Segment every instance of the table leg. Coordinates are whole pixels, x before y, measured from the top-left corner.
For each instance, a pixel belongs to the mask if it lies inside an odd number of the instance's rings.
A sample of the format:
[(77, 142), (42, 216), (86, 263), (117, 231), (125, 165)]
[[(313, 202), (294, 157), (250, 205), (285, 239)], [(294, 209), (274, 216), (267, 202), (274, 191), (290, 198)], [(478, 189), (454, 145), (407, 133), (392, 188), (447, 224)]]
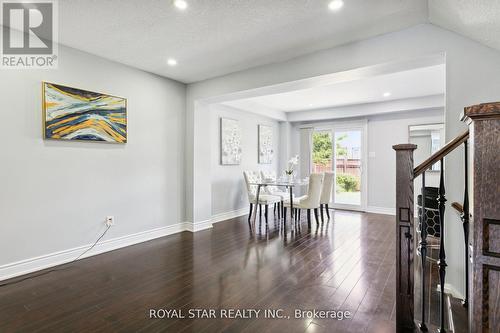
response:
[(257, 185), (256, 198), (256, 206), (255, 213), (253, 218), (253, 222), (254, 230), (255, 230), (256, 221), (257, 213), (257, 209), (259, 204), (259, 200), (261, 185)]
[(291, 219), (290, 219), (292, 222), (293, 223), (294, 212), (293, 207), (293, 187), (291, 186), (289, 186), (290, 198), (290, 212), (291, 216), (290, 214)]

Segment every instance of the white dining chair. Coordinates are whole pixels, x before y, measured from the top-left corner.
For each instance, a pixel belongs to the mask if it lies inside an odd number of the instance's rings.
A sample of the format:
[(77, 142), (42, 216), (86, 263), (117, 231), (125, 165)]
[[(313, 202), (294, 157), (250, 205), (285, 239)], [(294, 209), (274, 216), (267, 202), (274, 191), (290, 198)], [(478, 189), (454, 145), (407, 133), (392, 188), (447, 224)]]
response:
[(320, 210), (322, 223), (324, 220), (323, 209), (326, 209), (327, 218), (330, 219), (329, 208), (328, 206), (331, 200), (331, 196), (334, 183), (334, 173), (332, 172), (325, 172), (320, 201)]
[[(308, 191), (306, 195), (293, 199), (293, 208), (298, 210), (295, 216), (300, 216), (300, 209), (307, 209), (307, 216), (308, 226), (311, 227), (311, 209), (315, 210), (314, 211), (316, 221), (319, 225), (319, 220), (318, 211), (320, 206), (320, 202), (322, 189), (323, 184), (324, 174), (320, 173), (312, 173), (309, 178), (309, 182)], [(286, 224), (286, 211), (287, 207), (291, 207), (289, 199), (284, 201), (285, 210), (284, 211), (284, 219)]]
[[(259, 195), (259, 199), (257, 203), (257, 185), (252, 185), (251, 183), (261, 182), (260, 172), (248, 171), (243, 172), (247, 190), (248, 198), (250, 204), (250, 208), (248, 220), (250, 222), (252, 214), (254, 208), (256, 209), (260, 208), (259, 216), (260, 214), (260, 220), (262, 217), (262, 205), (266, 206), (265, 207), (265, 215), (266, 225), (268, 222), (268, 205), (269, 205), (281, 202), (281, 197), (273, 195), (267, 194), (262, 187)], [(254, 212), (257, 213), (257, 211)]]
[[(285, 191), (280, 190), (278, 187), (274, 186), (266, 186), (265, 189), (266, 194), (268, 194), (278, 196), (281, 198), (281, 201), (276, 204), (275, 205), (274, 213), (276, 213), (276, 207), (278, 210), (278, 218), (280, 218), (280, 216), (283, 212), (283, 201), (288, 198), (290, 197), (290, 193)], [(267, 181), (275, 181), (277, 180), (276, 171), (262, 170), (260, 172), (261, 178), (262, 180)]]

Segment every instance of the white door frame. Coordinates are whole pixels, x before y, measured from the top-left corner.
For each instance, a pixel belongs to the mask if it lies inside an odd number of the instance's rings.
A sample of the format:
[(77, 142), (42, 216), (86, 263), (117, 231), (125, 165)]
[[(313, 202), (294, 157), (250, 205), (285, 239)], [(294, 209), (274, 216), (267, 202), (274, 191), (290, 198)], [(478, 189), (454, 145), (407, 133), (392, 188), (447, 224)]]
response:
[[(332, 162), (335, 162), (336, 145), (335, 144), (335, 132), (353, 130), (360, 130), (361, 132), (361, 180), (361, 202), (359, 206), (357, 205), (335, 204), (335, 192), (336, 180), (334, 182), (334, 187), (332, 190), (332, 199), (329, 205), (333, 208), (361, 211), (365, 211), (367, 206), (368, 192), (368, 123), (367, 118), (362, 120), (352, 121), (342, 121), (327, 123), (308, 124), (307, 127), (314, 127), (314, 131), (330, 131), (332, 134)], [(336, 179), (336, 164), (332, 163), (332, 170), (335, 174), (335, 179)]]

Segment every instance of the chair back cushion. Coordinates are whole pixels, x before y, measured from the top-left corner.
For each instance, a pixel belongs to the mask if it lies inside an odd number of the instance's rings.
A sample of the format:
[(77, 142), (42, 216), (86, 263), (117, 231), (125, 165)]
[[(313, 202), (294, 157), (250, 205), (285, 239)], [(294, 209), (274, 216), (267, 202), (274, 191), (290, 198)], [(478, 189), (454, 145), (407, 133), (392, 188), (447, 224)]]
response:
[[(262, 181), (275, 181), (277, 180), (276, 173), (275, 171), (263, 170), (260, 171), (260, 176)], [(276, 186), (266, 186), (264, 189), (265, 193), (270, 194), (280, 191), (279, 190)]]
[(320, 204), (329, 204), (329, 203), (331, 199), (331, 195), (333, 187), (334, 181), (334, 173), (332, 172), (326, 172), (324, 173), (324, 177), (321, 195)]
[(259, 172), (249, 171), (245, 171), (243, 172), (247, 190), (248, 197), (250, 201), (254, 201), (253, 200), (256, 195), (257, 187), (256, 185), (250, 185), (250, 183), (255, 182), (259, 182), (260, 180), (260, 174)]
[(277, 177), (276, 176), (276, 172), (274, 171), (264, 170), (260, 170), (261, 178), (263, 181), (270, 180), (275, 181)]
[(308, 209), (312, 209), (319, 208), (320, 203), (321, 193), (323, 185), (324, 174), (320, 173), (312, 173), (309, 177), (309, 182), (307, 198), (301, 202), (301, 206)]

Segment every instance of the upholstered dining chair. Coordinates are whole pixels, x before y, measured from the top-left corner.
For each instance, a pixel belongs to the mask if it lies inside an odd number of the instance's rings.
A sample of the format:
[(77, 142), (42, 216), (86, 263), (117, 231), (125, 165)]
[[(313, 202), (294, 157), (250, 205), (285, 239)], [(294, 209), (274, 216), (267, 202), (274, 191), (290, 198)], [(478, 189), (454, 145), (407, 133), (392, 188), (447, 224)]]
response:
[[(315, 210), (314, 211), (316, 221), (319, 225), (319, 219), (318, 212), (320, 205), (321, 194), (323, 185), (324, 174), (320, 173), (312, 173), (309, 178), (309, 184), (307, 194), (303, 196), (293, 199), (293, 208), (298, 210), (299, 215), (301, 209), (307, 209), (307, 216), (308, 226), (311, 227), (311, 209)], [(284, 213), (284, 221), (286, 224), (286, 211), (287, 207), (290, 207), (290, 199), (284, 201), (285, 210)]]
[[(264, 193), (264, 188), (261, 188), (261, 192), (259, 194), (259, 201), (257, 202), (256, 194), (257, 190), (257, 185), (251, 185), (251, 183), (259, 182), (261, 180), (259, 172), (247, 171), (243, 172), (246, 185), (250, 208), (248, 220), (250, 223), (253, 210), (254, 209), (260, 208), (260, 220), (262, 217), (262, 206), (265, 205), (265, 215), (266, 225), (268, 222), (268, 205), (277, 203), (281, 201), (281, 197)], [(254, 212), (257, 213), (257, 211)]]
[[(290, 197), (290, 196), (289, 192), (283, 191), (281, 191), (278, 187), (274, 186), (266, 186), (265, 189), (265, 193), (268, 194), (278, 196), (281, 198), (281, 201), (276, 204), (275, 205), (274, 213), (276, 213), (276, 208), (278, 208), (278, 218), (280, 218), (280, 215), (283, 211), (283, 202), (285, 199)], [(261, 170), (260, 172), (261, 178), (262, 180), (267, 181), (276, 181), (277, 179), (276, 172), (272, 171), (265, 170)]]
[(322, 223), (324, 220), (323, 210), (325, 207), (326, 211), (326, 214), (328, 219), (330, 219), (329, 208), (328, 206), (331, 199), (331, 195), (333, 187), (334, 181), (334, 173), (332, 172), (325, 172), (320, 201), (320, 207), (321, 217)]

